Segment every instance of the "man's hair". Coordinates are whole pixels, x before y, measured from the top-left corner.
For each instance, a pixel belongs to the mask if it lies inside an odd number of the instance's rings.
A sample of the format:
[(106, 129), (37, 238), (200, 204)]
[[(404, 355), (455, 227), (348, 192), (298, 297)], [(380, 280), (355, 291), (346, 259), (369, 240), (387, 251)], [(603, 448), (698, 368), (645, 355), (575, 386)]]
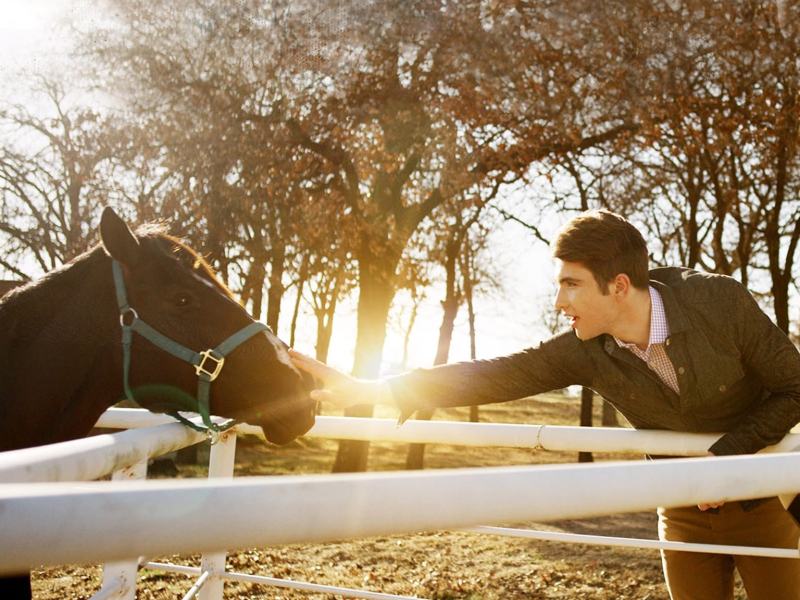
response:
[(619, 274), (626, 274), (635, 288), (646, 290), (649, 284), (648, 255), (646, 243), (640, 232), (626, 218), (604, 209), (584, 212), (571, 220), (561, 229), (552, 245), (552, 252), (554, 257), (564, 261), (580, 263), (592, 273), (603, 294), (608, 294), (608, 284)]

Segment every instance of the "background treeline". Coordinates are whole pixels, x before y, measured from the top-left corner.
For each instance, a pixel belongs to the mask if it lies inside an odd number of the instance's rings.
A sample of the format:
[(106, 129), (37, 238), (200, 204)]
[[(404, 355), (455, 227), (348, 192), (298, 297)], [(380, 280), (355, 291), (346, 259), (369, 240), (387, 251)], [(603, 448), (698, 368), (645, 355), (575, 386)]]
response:
[[(207, 257), (255, 315), (277, 329), (279, 319), (295, 331), (301, 301), (308, 303), (317, 321), (316, 355), (326, 359), (337, 305), (347, 297), (358, 297), (354, 374), (378, 375), (391, 304), (401, 289), (417, 304), (436, 282), (444, 281), (443, 312), (436, 363), (447, 361), (456, 313), (466, 306), (474, 344), (474, 295), (503, 284), (492, 258), (492, 231), (502, 219), (518, 221), (536, 238), (547, 242), (547, 219), (602, 205), (627, 215), (650, 235), (653, 264), (678, 264), (736, 276), (756, 291), (781, 328), (792, 334), (797, 246), (800, 233), (798, 137), (799, 3), (795, 1), (626, 0), (612, 1), (313, 1), (119, 0), (97, 3), (98, 17), (74, 23), (74, 68), (63, 76), (20, 79), (36, 96), (36, 104), (0, 106), (0, 265), (10, 277), (23, 279), (67, 261), (91, 244), (100, 208), (110, 202), (135, 222), (165, 219)], [(336, 469), (361, 469), (366, 465), (366, 445), (352, 442), (341, 445)], [(416, 316), (413, 307), (406, 319), (409, 332)], [(281, 302), (292, 286), (294, 303)]]

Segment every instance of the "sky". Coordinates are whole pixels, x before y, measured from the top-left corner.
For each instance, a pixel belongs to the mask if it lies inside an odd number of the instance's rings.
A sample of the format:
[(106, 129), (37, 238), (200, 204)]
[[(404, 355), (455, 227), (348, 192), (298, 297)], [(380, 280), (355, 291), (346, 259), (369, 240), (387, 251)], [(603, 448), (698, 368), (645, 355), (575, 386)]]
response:
[[(552, 266), (546, 246), (518, 224), (507, 223), (495, 232), (491, 256), (501, 273), (502, 291), (476, 299), (477, 354), (479, 358), (487, 358), (516, 351), (529, 346), (549, 335), (540, 318), (541, 311), (552, 291)], [(0, 102), (31, 102), (20, 82), (21, 74), (45, 73), (69, 67), (67, 56), (68, 38), (64, 23), (67, 18), (93, 19), (88, 0), (0, 0)], [(429, 366), (434, 358), (440, 325), (443, 290), (441, 286), (430, 291), (420, 310), (411, 339), (408, 367)], [(347, 370), (351, 367), (355, 339), (356, 299), (352, 298), (342, 304), (335, 321), (329, 360), (331, 364)], [(399, 368), (403, 353), (404, 326), (401, 315), (409, 315), (410, 307), (401, 305), (395, 310), (389, 324), (384, 357), (384, 369), (394, 372)], [(462, 309), (457, 318), (450, 361), (470, 359), (466, 310)], [(299, 325), (296, 347), (313, 355), (316, 324), (308, 311)], [(284, 303), (278, 335), (288, 340), (293, 298), (290, 292)], [(552, 223), (543, 227), (546, 233), (554, 231), (559, 223)]]
[(65, 38), (54, 30), (60, 19), (75, 10), (79, 10), (82, 3), (69, 0), (3, 0), (0, 4), (0, 71), (4, 80), (8, 77), (12, 77), (17, 70), (22, 69), (35, 72), (39, 72), (58, 58), (59, 51), (63, 51)]

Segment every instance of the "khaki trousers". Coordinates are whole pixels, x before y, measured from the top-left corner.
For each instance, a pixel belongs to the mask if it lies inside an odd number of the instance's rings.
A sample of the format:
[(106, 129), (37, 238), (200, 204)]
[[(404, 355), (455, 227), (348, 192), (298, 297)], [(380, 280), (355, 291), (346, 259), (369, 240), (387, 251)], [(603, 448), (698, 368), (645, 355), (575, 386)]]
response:
[[(668, 551), (662, 551), (662, 561), (666, 583), (672, 600), (728, 600), (733, 599), (734, 568), (738, 569), (750, 600), (800, 600), (800, 559), (786, 559)], [(739, 502), (725, 503), (717, 512), (701, 511), (696, 507), (658, 508), (660, 539), (672, 541), (798, 549), (800, 529), (776, 498), (771, 498), (744, 512)]]

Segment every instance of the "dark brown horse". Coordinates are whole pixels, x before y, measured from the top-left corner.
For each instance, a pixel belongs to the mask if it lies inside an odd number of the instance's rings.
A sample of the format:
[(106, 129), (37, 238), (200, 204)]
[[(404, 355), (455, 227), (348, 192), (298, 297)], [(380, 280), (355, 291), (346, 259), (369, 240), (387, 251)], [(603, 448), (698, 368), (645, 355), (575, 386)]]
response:
[[(197, 352), (215, 347), (242, 328), (259, 329), (214, 275), (204, 260), (184, 244), (154, 228), (140, 230), (135, 236), (113, 210), (106, 208), (100, 223), (101, 244), (38, 281), (12, 291), (0, 301), (0, 450), (10, 450), (84, 437), (104, 411), (124, 396), (120, 313), (112, 273), (112, 260), (120, 265), (129, 304), (139, 320), (181, 345)], [(314, 422), (314, 407), (302, 376), (290, 364), (285, 345), (269, 331), (257, 332), (230, 352), (210, 390), (210, 412), (261, 426), (268, 440), (284, 444), (307, 431)], [(175, 409), (162, 397), (135, 394), (137, 390), (151, 389), (173, 390), (183, 398), (196, 396), (198, 377), (195, 368), (134, 333), (130, 356), (130, 387), (141, 405), (164, 413)], [(28, 576), (0, 580), (0, 598), (30, 597)]]

